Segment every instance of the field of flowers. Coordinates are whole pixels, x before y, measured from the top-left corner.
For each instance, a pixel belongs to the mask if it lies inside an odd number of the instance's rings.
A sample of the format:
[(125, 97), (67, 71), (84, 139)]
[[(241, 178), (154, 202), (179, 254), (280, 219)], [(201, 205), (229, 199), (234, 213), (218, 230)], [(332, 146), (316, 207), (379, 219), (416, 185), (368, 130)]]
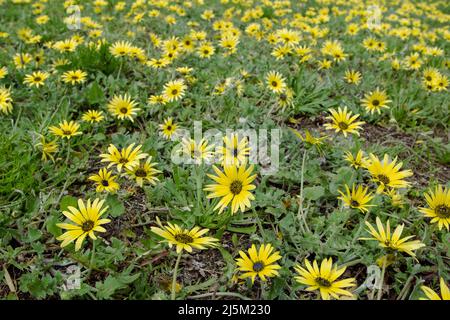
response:
[(377, 1), (349, 0), (0, 0), (0, 299), (280, 299), (293, 300), (338, 299), (381, 300), (450, 299), (450, 204), (449, 79), (450, 6), (448, 1), (381, 0)]

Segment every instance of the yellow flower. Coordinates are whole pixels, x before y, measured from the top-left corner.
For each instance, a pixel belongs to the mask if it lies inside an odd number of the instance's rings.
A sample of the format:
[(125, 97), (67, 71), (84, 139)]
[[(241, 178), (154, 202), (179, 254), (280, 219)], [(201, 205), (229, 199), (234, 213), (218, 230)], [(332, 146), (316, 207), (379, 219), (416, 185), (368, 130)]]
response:
[(167, 226), (163, 226), (159, 223), (160, 227), (151, 227), (151, 231), (160, 236), (164, 238), (163, 242), (167, 242), (172, 249), (172, 246), (176, 246), (176, 252), (181, 253), (183, 249), (190, 253), (193, 251), (193, 248), (198, 249), (206, 249), (206, 247), (216, 246), (218, 239), (211, 237), (206, 237), (202, 235), (206, 234), (210, 229), (202, 229), (197, 226), (191, 229), (184, 229), (175, 224), (171, 224), (170, 221)]
[(65, 120), (61, 123), (59, 123), (59, 127), (53, 126), (49, 127), (50, 132), (54, 133), (53, 134), (62, 138), (67, 138), (68, 140), (72, 137), (77, 135), (81, 135), (83, 133), (78, 131), (79, 125), (79, 124), (73, 121), (67, 122), (67, 120)]
[(143, 153), (139, 150), (143, 147), (139, 145), (134, 149), (134, 142), (132, 144), (125, 148), (120, 151), (112, 144), (108, 147), (108, 154), (101, 154), (100, 157), (103, 158), (100, 162), (110, 162), (108, 168), (113, 165), (116, 165), (118, 172), (121, 172), (123, 166), (127, 169), (132, 170), (133, 166), (139, 165), (139, 160), (144, 158), (148, 156), (148, 153)]
[(62, 80), (66, 83), (71, 83), (72, 85), (76, 85), (76, 84), (85, 82), (87, 74), (87, 73), (81, 70), (73, 70), (63, 73), (62, 78)]
[(119, 188), (119, 184), (114, 180), (118, 177), (112, 175), (112, 171), (109, 171), (105, 168), (101, 168), (97, 174), (91, 175), (88, 179), (92, 181), (94, 181), (97, 186), (96, 188), (96, 192), (100, 192), (105, 191), (114, 193), (115, 192), (120, 189)]
[(47, 161), (49, 157), (54, 163), (54, 158), (52, 154), (57, 152), (58, 150), (58, 145), (56, 141), (54, 140), (55, 141), (46, 142), (45, 137), (41, 135), (41, 142), (36, 145), (36, 146), (40, 146), (42, 153), (42, 158), (41, 158), (43, 161)]
[(239, 209), (243, 213), (247, 207), (251, 207), (250, 201), (255, 199), (251, 191), (257, 188), (251, 182), (255, 179), (257, 175), (251, 175), (254, 167), (250, 165), (247, 169), (245, 163), (239, 166), (224, 166), (224, 173), (215, 166), (213, 168), (217, 175), (216, 176), (209, 174), (207, 175), (217, 183), (215, 184), (208, 184), (204, 190), (211, 192), (206, 198), (214, 198), (221, 197), (221, 199), (215, 207), (214, 210), (219, 209), (220, 214), (228, 205), (231, 201), (231, 214), (236, 213)]
[(103, 112), (101, 111), (93, 110), (89, 110), (84, 113), (83, 112), (82, 120), (88, 122), (93, 123), (102, 121), (104, 119)]
[(183, 80), (174, 80), (176, 81), (171, 81), (165, 84), (164, 86), (163, 95), (166, 100), (170, 102), (179, 100), (180, 99), (184, 96), (184, 93), (186, 89), (186, 85), (185, 85)]
[(319, 290), (322, 300), (328, 300), (332, 297), (336, 299), (339, 299), (341, 295), (351, 297), (354, 295), (349, 291), (346, 288), (352, 287), (356, 285), (356, 280), (353, 278), (349, 278), (337, 281), (337, 279), (345, 272), (346, 267), (339, 268), (335, 265), (333, 266), (332, 258), (322, 260), (319, 270), (318, 262), (314, 260), (312, 265), (308, 259), (305, 259), (305, 268), (297, 264), (294, 268), (299, 275), (295, 277), (295, 280), (300, 283), (309, 286), (305, 289), (308, 291), (314, 291)]
[(0, 70), (0, 79), (3, 79), (7, 74), (8, 76), (8, 69), (5, 67), (1, 67)]
[(130, 52), (132, 46), (130, 42), (126, 41), (117, 41), (111, 46), (109, 50), (112, 55), (116, 57), (122, 57), (127, 56)]
[(213, 46), (208, 42), (203, 42), (197, 49), (197, 54), (202, 58), (209, 58), (214, 54), (215, 50)]
[(367, 232), (368, 232), (374, 237), (370, 238), (361, 238), (358, 240), (374, 240), (378, 241), (380, 247), (406, 253), (415, 258), (415, 254), (413, 251), (426, 246), (418, 240), (407, 241), (415, 236), (409, 236), (402, 238), (401, 237), (404, 228), (404, 224), (398, 225), (394, 231), (392, 235), (391, 232), (390, 223), (388, 219), (385, 229), (379, 217), (376, 217), (376, 221), (378, 232), (367, 220), (365, 223), (368, 228)]
[(346, 194), (345, 194), (339, 190), (338, 191), (342, 196), (337, 198), (340, 199), (344, 202), (346, 206), (356, 209), (360, 210), (362, 212), (368, 212), (368, 208), (375, 205), (368, 204), (373, 198), (372, 193), (368, 193), (368, 187), (364, 188), (360, 184), (356, 189), (354, 184), (352, 188), (351, 192), (348, 186), (349, 185), (345, 185), (346, 190)]
[(134, 179), (139, 186), (142, 187), (145, 180), (154, 185), (160, 180), (155, 175), (162, 172), (154, 168), (157, 163), (151, 163), (152, 158), (150, 155), (146, 160), (146, 161), (141, 164), (132, 167), (132, 169), (126, 169), (126, 172), (130, 178)]
[(26, 75), (24, 81), (24, 83), (29, 85), (30, 87), (33, 86), (39, 87), (39, 86), (43, 85), (45, 81), (49, 76), (49, 74), (45, 72), (37, 71), (30, 74)]
[(381, 113), (381, 108), (388, 108), (387, 104), (392, 101), (387, 99), (388, 98), (385, 92), (377, 89), (373, 92), (368, 93), (370, 94), (365, 94), (364, 99), (361, 100), (362, 104), (366, 109), (366, 110), (372, 114), (376, 111), (376, 112)]
[(68, 211), (63, 211), (64, 216), (65, 216), (75, 224), (63, 223), (58, 223), (57, 226), (68, 231), (67, 231), (56, 239), (62, 241), (61, 247), (65, 247), (76, 239), (75, 247), (75, 251), (78, 251), (81, 247), (82, 243), (87, 236), (94, 240), (98, 238), (94, 235), (94, 231), (99, 232), (106, 232), (106, 229), (101, 226), (102, 225), (110, 222), (110, 219), (101, 219), (100, 217), (105, 213), (108, 208), (107, 206), (102, 208), (105, 200), (96, 199), (91, 203), (91, 199), (88, 199), (86, 205), (81, 198), (78, 201), (78, 208), (70, 206), (68, 207)]
[(107, 106), (109, 111), (119, 119), (122, 120), (126, 118), (133, 122), (134, 121), (133, 116), (135, 116), (140, 109), (136, 107), (137, 103), (133, 100), (130, 99), (132, 98), (127, 94), (123, 95), (115, 95), (112, 99)]
[(420, 300), (450, 300), (450, 291), (443, 278), (441, 276), (440, 281), (441, 296), (433, 290), (427, 286), (421, 286), (421, 288), (426, 297), (420, 298)]
[(379, 185), (377, 189), (377, 193), (382, 193), (386, 187), (397, 188), (404, 188), (409, 186), (409, 182), (402, 179), (412, 176), (413, 172), (411, 170), (407, 170), (399, 171), (402, 166), (402, 162), (397, 163), (397, 158), (391, 161), (390, 162), (389, 155), (385, 154), (382, 162), (378, 157), (370, 153), (370, 162), (366, 168), (370, 173), (374, 181)]
[(162, 135), (167, 139), (171, 139), (171, 137), (175, 134), (178, 127), (178, 125), (174, 123), (172, 118), (170, 117), (166, 119), (165, 119), (163, 124), (160, 124), (159, 127)]
[(418, 210), (427, 217), (432, 218), (430, 223), (437, 223), (440, 231), (444, 225), (449, 232), (450, 216), (450, 189), (444, 188), (440, 185), (436, 186), (434, 193), (433, 191), (424, 194), (427, 204), (429, 208), (421, 208)]
[(164, 105), (169, 101), (163, 95), (153, 95), (149, 97), (148, 101), (151, 105), (162, 104), (160, 105)]
[(274, 249), (271, 244), (261, 244), (258, 249), (253, 243), (251, 247), (248, 251), (248, 256), (244, 251), (240, 250), (239, 252), (240, 258), (237, 258), (236, 261), (239, 271), (244, 272), (243, 274), (239, 276), (240, 279), (251, 278), (253, 284), (257, 275), (262, 281), (266, 281), (266, 277), (274, 277), (280, 274), (276, 271), (281, 268), (276, 262), (278, 260), (282, 258), (279, 251), (272, 252)]
[(3, 88), (0, 87), (0, 111), (6, 114), (10, 113), (11, 112), (13, 108), (12, 103), (13, 101), (11, 97), (11, 93), (9, 89)]
[(220, 149), (219, 152), (221, 164), (222, 166), (227, 165), (236, 165), (243, 164), (247, 159), (249, 155), (250, 149), (248, 145), (248, 141), (246, 137), (243, 138), (239, 141), (237, 134), (232, 134), (228, 137), (224, 137), (224, 142), (225, 146)]
[(369, 159), (365, 157), (364, 158), (364, 154), (362, 150), (359, 150), (355, 156), (354, 157), (352, 153), (348, 151), (345, 152), (345, 155), (344, 159), (351, 164), (350, 165), (350, 166), (355, 168), (356, 169), (361, 168), (365, 168), (367, 167), (369, 163)]
[(283, 76), (279, 73), (275, 71), (272, 71), (267, 74), (266, 79), (267, 84), (269, 89), (273, 91), (275, 93), (279, 93), (283, 92), (286, 88), (286, 84), (284, 79)]
[(350, 84), (354, 84), (358, 85), (360, 83), (361, 79), (361, 73), (358, 71), (352, 70), (348, 70), (345, 72), (345, 76), (344, 78), (346, 82)]
[(327, 136), (317, 137), (313, 136), (309, 131), (308, 129), (305, 129), (305, 136), (303, 137), (300, 132), (292, 128), (290, 128), (293, 133), (300, 139), (305, 143), (310, 146), (315, 146), (320, 150), (321, 145), (323, 145), (323, 141), (327, 138)]
[(208, 162), (213, 156), (213, 152), (210, 150), (215, 146), (207, 144), (209, 143), (204, 139), (202, 139), (198, 142), (192, 139), (188, 139), (184, 138), (182, 141), (181, 151), (184, 155), (188, 157), (189, 160), (196, 164), (200, 164), (203, 162)]
[(334, 123), (328, 123), (324, 124), (324, 127), (329, 130), (335, 130), (335, 132), (342, 132), (346, 138), (348, 133), (354, 133), (359, 136), (359, 132), (357, 130), (361, 129), (361, 125), (366, 122), (360, 121), (355, 121), (359, 116), (359, 114), (353, 115), (351, 111), (347, 111), (347, 106), (342, 109), (339, 107), (337, 111), (333, 109), (330, 109), (331, 116), (328, 116), (327, 119), (331, 119)]

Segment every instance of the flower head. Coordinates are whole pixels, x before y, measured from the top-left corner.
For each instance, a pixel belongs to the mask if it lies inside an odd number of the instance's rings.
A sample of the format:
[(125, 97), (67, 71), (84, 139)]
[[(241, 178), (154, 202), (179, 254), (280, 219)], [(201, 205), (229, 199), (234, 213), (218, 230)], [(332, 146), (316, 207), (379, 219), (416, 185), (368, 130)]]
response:
[(437, 223), (440, 231), (444, 225), (448, 231), (449, 230), (450, 218), (450, 189), (444, 188), (439, 184), (434, 190), (424, 194), (428, 207), (427, 209), (423, 207), (418, 210), (427, 217), (432, 218), (430, 223)]
[(314, 291), (319, 290), (322, 300), (328, 300), (332, 297), (338, 300), (341, 295), (352, 297), (353, 295), (347, 288), (355, 286), (355, 278), (349, 278), (341, 280), (336, 280), (345, 272), (346, 267), (339, 268), (335, 265), (333, 266), (332, 258), (322, 260), (320, 267), (315, 259), (312, 264), (308, 259), (305, 259), (305, 268), (299, 265), (294, 267), (299, 276), (295, 276), (295, 280), (300, 283), (307, 285), (307, 291)]
[(211, 237), (202, 236), (210, 230), (208, 229), (202, 229), (197, 226), (191, 229), (185, 229), (180, 227), (176, 224), (172, 224), (169, 222), (166, 227), (159, 223), (160, 227), (151, 227), (151, 231), (165, 239), (162, 241), (168, 243), (170, 248), (172, 248), (172, 246), (176, 246), (177, 253), (181, 253), (183, 249), (190, 253), (193, 251), (193, 248), (198, 249), (204, 249), (207, 247), (215, 246), (218, 239)]
[(361, 125), (366, 122), (360, 121), (355, 121), (359, 116), (359, 114), (353, 115), (351, 111), (347, 111), (347, 106), (342, 109), (339, 107), (337, 111), (333, 109), (330, 109), (331, 116), (329, 116), (326, 118), (332, 120), (332, 123), (327, 123), (324, 125), (326, 129), (331, 130), (335, 130), (335, 132), (342, 132), (346, 138), (348, 133), (354, 133), (359, 136), (358, 130), (361, 129)]
[(377, 231), (367, 220), (365, 223), (368, 228), (367, 232), (368, 232), (373, 236), (370, 238), (360, 238), (360, 240), (374, 240), (378, 241), (380, 247), (392, 250), (406, 253), (415, 258), (415, 254), (413, 251), (426, 246), (420, 240), (407, 241), (415, 236), (409, 236), (402, 238), (401, 237), (404, 228), (404, 224), (398, 225), (392, 234), (391, 233), (390, 223), (388, 219), (385, 229), (379, 217), (376, 218)]
[(136, 107), (137, 103), (133, 100), (130, 99), (132, 98), (127, 94), (123, 95), (115, 95), (112, 99), (108, 104), (108, 110), (119, 119), (123, 120), (126, 118), (133, 122), (134, 120), (133, 118), (137, 113), (140, 109)]
[(248, 254), (243, 251), (239, 251), (240, 258), (236, 259), (238, 270), (244, 273), (238, 277), (242, 279), (251, 278), (253, 284), (256, 277), (259, 277), (262, 281), (266, 281), (266, 277), (273, 277), (279, 274), (277, 270), (282, 268), (275, 262), (282, 258), (279, 251), (273, 251), (274, 249), (271, 244), (261, 244), (258, 249), (254, 243), (248, 250)]
[(427, 286), (421, 286), (421, 288), (426, 297), (422, 298), (419, 299), (422, 300), (450, 300), (450, 291), (443, 278), (441, 276), (440, 281), (441, 296), (429, 287)]
[(406, 170), (400, 171), (402, 166), (402, 162), (397, 163), (397, 158), (393, 159), (392, 162), (389, 158), (389, 155), (385, 154), (383, 159), (381, 162), (378, 157), (370, 153), (370, 162), (367, 166), (367, 170), (369, 171), (371, 175), (373, 180), (379, 185), (377, 189), (377, 193), (380, 193), (384, 191), (386, 187), (397, 188), (403, 188), (408, 187), (409, 183), (402, 179), (412, 176), (413, 174), (411, 170)]
[(97, 238), (93, 232), (106, 232), (106, 229), (101, 226), (102, 225), (110, 222), (110, 219), (102, 219), (101, 217), (109, 207), (103, 207), (104, 200), (95, 199), (91, 204), (91, 199), (88, 199), (86, 205), (81, 198), (78, 201), (78, 208), (71, 206), (69, 206), (67, 211), (63, 211), (64, 216), (65, 216), (75, 224), (67, 223), (58, 223), (57, 226), (68, 231), (67, 231), (56, 239), (62, 241), (61, 247), (64, 247), (76, 240), (75, 247), (75, 251), (78, 251), (81, 247), (82, 243), (87, 236), (94, 240)]
[(239, 210), (243, 213), (247, 207), (251, 207), (250, 201), (255, 199), (251, 191), (257, 188), (251, 182), (256, 178), (256, 174), (252, 176), (253, 166), (246, 167), (246, 163), (239, 166), (235, 165), (229, 166), (226, 165), (223, 172), (214, 165), (213, 168), (217, 175), (216, 176), (209, 174), (207, 175), (217, 183), (215, 184), (208, 184), (204, 190), (211, 192), (207, 197), (210, 198), (214, 198), (221, 197), (221, 199), (213, 210), (219, 209), (220, 214), (231, 202), (231, 213), (233, 214)]
[(142, 145), (138, 145), (135, 149), (134, 147), (135, 143), (133, 143), (127, 147), (120, 150), (120, 152), (112, 143), (108, 148), (108, 154), (101, 154), (100, 157), (103, 158), (100, 162), (110, 162), (108, 168), (113, 165), (116, 165), (118, 172), (121, 172), (123, 166), (127, 169), (132, 170), (134, 166), (139, 165), (139, 160), (145, 158), (149, 154), (141, 152)]
[(105, 168), (101, 168), (97, 174), (91, 175), (88, 179), (95, 182), (96, 186), (96, 191), (99, 192), (105, 191), (108, 192), (112, 192), (110, 193), (116, 192), (119, 188), (119, 184), (114, 180), (118, 177), (113, 175), (112, 176), (112, 171), (109, 171)]
[(342, 196), (337, 198), (340, 199), (344, 202), (346, 206), (356, 209), (360, 210), (362, 212), (367, 212), (370, 206), (375, 206), (368, 203), (374, 198), (370, 192), (368, 194), (368, 187), (365, 188), (361, 185), (357, 186), (353, 185), (351, 192), (347, 184), (346, 186), (345, 184), (346, 194), (339, 190), (338, 191)]
[(381, 108), (388, 108), (387, 104), (392, 101), (387, 99), (388, 98), (385, 92), (377, 89), (375, 91), (365, 95), (363, 100), (361, 100), (362, 104), (366, 109), (366, 110), (372, 114), (376, 111), (377, 113), (381, 113)]
[(64, 120), (63, 122), (59, 124), (59, 127), (53, 126), (49, 127), (49, 131), (53, 133), (53, 134), (62, 138), (65, 138), (69, 140), (71, 137), (82, 134), (82, 132), (78, 131), (79, 127), (79, 124), (73, 121), (67, 122), (67, 120)]

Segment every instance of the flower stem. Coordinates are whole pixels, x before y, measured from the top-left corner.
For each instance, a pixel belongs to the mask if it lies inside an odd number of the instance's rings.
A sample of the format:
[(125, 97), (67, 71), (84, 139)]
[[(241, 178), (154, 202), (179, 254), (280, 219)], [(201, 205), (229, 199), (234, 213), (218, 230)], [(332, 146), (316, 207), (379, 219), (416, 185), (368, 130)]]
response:
[(309, 228), (307, 224), (306, 219), (304, 212), (303, 205), (304, 199), (303, 195), (304, 183), (304, 173), (305, 165), (307, 154), (307, 150), (305, 149), (302, 160), (301, 175), (300, 195), (300, 201), (299, 205), (298, 218), (300, 225), (304, 224), (305, 229), (309, 232), (310, 232)]
[(172, 284), (171, 295), (171, 300), (175, 300), (176, 296), (176, 283), (178, 268), (181, 258), (182, 252), (182, 250), (178, 255), (175, 266), (173, 274)]
[(381, 300), (383, 291), (383, 287), (384, 279), (385, 275), (386, 267), (387, 258), (385, 258), (384, 260), (383, 258), (383, 263), (381, 275), (380, 285), (379, 290), (377, 296), (377, 300)]

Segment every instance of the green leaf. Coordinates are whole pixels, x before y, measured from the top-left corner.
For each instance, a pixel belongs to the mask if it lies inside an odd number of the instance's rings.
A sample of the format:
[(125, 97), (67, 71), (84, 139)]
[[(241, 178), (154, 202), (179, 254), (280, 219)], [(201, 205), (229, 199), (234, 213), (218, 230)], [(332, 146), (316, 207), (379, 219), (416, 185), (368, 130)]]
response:
[(325, 191), (323, 187), (319, 186), (314, 186), (316, 187), (305, 187), (303, 191), (304, 196), (306, 199), (314, 201), (319, 199), (319, 198), (323, 196)]
[(87, 92), (86, 97), (90, 105), (101, 103), (104, 99), (105, 97), (102, 89), (96, 81), (94, 82), (93, 82), (91, 86)]
[(104, 282), (96, 282), (97, 294), (98, 299), (110, 299), (116, 291), (128, 287), (127, 285), (135, 281), (141, 275), (138, 273), (134, 275), (121, 274), (115, 277), (110, 275), (106, 278)]
[(57, 237), (61, 235), (62, 233), (61, 229), (55, 225), (60, 222), (58, 218), (54, 215), (49, 215), (45, 223), (47, 232), (48, 232), (54, 236)]
[(36, 229), (30, 229), (28, 232), (27, 238), (27, 242), (33, 242), (41, 238), (42, 234), (42, 232), (40, 230)]
[(109, 194), (106, 199), (106, 203), (109, 207), (108, 212), (112, 217), (118, 217), (125, 213), (125, 208), (122, 202), (118, 199), (117, 195), (113, 195)]
[(61, 199), (60, 206), (60, 210), (63, 211), (67, 210), (69, 206), (77, 207), (77, 198), (76, 198), (72, 196), (65, 196)]

